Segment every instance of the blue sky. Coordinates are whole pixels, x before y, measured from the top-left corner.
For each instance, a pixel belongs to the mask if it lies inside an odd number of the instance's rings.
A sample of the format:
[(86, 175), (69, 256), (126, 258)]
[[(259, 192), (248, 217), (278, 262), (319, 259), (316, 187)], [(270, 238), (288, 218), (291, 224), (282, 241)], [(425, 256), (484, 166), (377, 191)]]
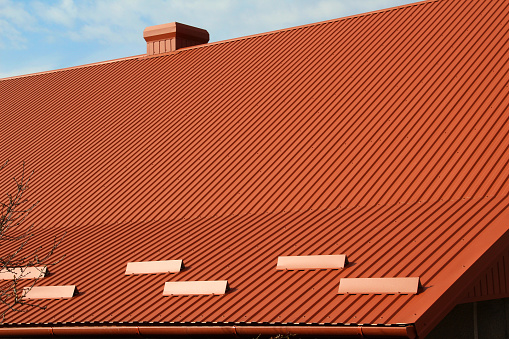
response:
[(0, 0), (0, 78), (62, 68), (142, 54), (146, 53), (146, 44), (142, 33), (144, 27), (176, 21), (209, 30), (211, 42), (321, 21), (414, 2), (414, 0), (213, 0), (17, 0)]

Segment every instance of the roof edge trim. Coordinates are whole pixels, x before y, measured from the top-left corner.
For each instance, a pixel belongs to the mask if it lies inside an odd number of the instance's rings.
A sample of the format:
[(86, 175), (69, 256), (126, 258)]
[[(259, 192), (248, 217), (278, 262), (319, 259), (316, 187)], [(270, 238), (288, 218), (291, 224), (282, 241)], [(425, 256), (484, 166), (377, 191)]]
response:
[[(415, 299), (406, 305), (422, 315), (413, 321), (420, 336), (425, 336), (452, 310), (454, 306), (462, 301), (465, 293), (479, 277), (484, 273), (484, 269), (496, 261), (498, 257), (506, 251), (509, 240), (509, 230), (507, 226), (509, 223), (509, 206), (502, 201), (494, 211), (497, 214), (491, 218), (489, 230), (481, 233), (461, 252), (451, 261), (451, 274), (447, 275), (440, 283), (441, 287), (431, 288), (425, 292), (433, 295), (428, 296), (429, 303), (419, 299)], [(473, 247), (478, 248), (480, 253), (474, 253), (468, 249)]]
[(143, 336), (166, 335), (216, 335), (236, 337), (240, 335), (269, 335), (273, 336), (293, 334), (298, 335), (304, 335), (333, 336), (338, 335), (355, 336), (361, 338), (382, 338), (386, 337), (399, 338), (416, 338), (416, 332), (413, 323), (401, 326), (329, 326), (325, 325), (315, 326), (282, 326), (278, 325), (270, 326), (240, 326), (236, 325), (202, 326), (128, 326), (86, 326), (52, 327), (0, 328), (0, 336), (5, 337), (16, 337), (41, 336), (39, 337), (60, 336), (95, 335), (139, 335)]

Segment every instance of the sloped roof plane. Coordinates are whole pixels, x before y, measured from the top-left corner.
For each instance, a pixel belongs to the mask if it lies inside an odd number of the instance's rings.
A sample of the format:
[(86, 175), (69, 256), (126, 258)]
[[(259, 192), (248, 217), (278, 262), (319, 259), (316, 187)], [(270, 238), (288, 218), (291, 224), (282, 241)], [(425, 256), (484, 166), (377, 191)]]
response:
[[(30, 195), (41, 202), (31, 220), (37, 225), (37, 236), (42, 244), (66, 230), (67, 234), (58, 251), (67, 257), (51, 270), (52, 274), (36, 284), (43, 286), (76, 285), (80, 293), (69, 300), (41, 300), (49, 309), (9, 315), (0, 333), (18, 335), (29, 326), (33, 334), (91, 333), (107, 325), (108, 330), (171, 333), (315, 333), (423, 337), (458, 303), (490, 295), (475, 289), (488, 270), (507, 254), (508, 232), (509, 95), (508, 54), (509, 5), (508, 1), (433, 0), (264, 34), (186, 48), (155, 56), (140, 56), (99, 64), (0, 80), (0, 111), (2, 115), (0, 158), (15, 164), (23, 160), (37, 172)], [(419, 277), (424, 289), (416, 295), (337, 295), (340, 278)], [(340, 270), (282, 271), (275, 269), (278, 256), (345, 254), (351, 264)], [(224, 296), (162, 297), (165, 281), (228, 281), (230, 289)], [(160, 261), (181, 258), (187, 268), (176, 275), (125, 275), (126, 262)], [(8, 178), (17, 170), (12, 164), (1, 174)], [(4, 192), (10, 182), (4, 181), (0, 188)]]

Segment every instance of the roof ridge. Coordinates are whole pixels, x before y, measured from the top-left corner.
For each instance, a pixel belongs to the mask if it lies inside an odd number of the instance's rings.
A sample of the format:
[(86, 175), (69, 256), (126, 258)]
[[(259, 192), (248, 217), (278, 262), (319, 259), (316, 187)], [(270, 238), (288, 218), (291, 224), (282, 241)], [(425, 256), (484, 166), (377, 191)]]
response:
[(418, 6), (430, 3), (439, 2), (448, 0), (425, 0), (416, 2), (382, 9), (332, 19), (296, 26), (270, 31), (229, 39), (193, 46), (182, 48), (175, 51), (149, 56), (147, 54), (143, 54), (132, 56), (102, 61), (81, 65), (73, 66), (51, 70), (0, 78), (0, 81), (11, 80), (57, 72), (88, 67), (134, 59), (143, 59), (148, 58), (161, 57), (176, 54), (180, 52), (199, 48), (203, 48), (221, 44), (244, 40), (258, 37), (267, 36), (283, 32), (316, 26), (319, 25), (332, 23), (375, 14), (379, 14), (409, 7)]
[(147, 58), (154, 58), (177, 54), (184, 51), (201, 48), (205, 48), (217, 45), (239, 41), (255, 38), (267, 36), (284, 32), (296, 30), (320, 25), (324, 24), (328, 24), (370, 15), (379, 14), (409, 7), (424, 5), (430, 3), (439, 2), (448, 0), (425, 0), (416, 2), (377, 10), (331, 19), (295, 26), (280, 29), (259, 33), (223, 40), (192, 46), (181, 48), (175, 51), (148, 56), (148, 55), (141, 56)]
[[(411, 3), (382, 9), (366, 12), (351, 15), (317, 22), (285, 28), (261, 33), (254, 34), (246, 36), (223, 40), (202, 45), (192, 46), (184, 49), (201, 48), (217, 44), (230, 42), (252, 38), (263, 36), (270, 35), (282, 32), (295, 30), (325, 24), (337, 22), (371, 15), (375, 14), (379, 14), (409, 7), (424, 5), (430, 3), (438, 2), (443, 1), (449, 1), (447, 0), (425, 0)], [(184, 50), (183, 48), (178, 50)]]

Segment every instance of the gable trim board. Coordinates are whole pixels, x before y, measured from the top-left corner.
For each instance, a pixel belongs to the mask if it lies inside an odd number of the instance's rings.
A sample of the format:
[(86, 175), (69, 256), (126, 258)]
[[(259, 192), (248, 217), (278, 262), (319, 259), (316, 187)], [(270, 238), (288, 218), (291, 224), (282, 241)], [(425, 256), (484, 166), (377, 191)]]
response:
[(499, 256), (496, 262), (487, 268), (481, 276), (471, 288), (465, 296), (461, 303), (466, 303), (484, 301), (494, 299), (498, 299), (509, 298), (509, 249), (501, 256)]
[(444, 276), (444, 288), (437, 287), (435, 291), (431, 286), (428, 291), (434, 296), (436, 296), (436, 300), (430, 303), (431, 297), (419, 304), (416, 300), (410, 304), (410, 309), (414, 309), (417, 312), (421, 312), (422, 316), (414, 322), (416, 327), (417, 333), (424, 338), (457, 304), (462, 303), (465, 294), (480, 276), (486, 267), (491, 265), (505, 253), (509, 247), (509, 211), (506, 207), (498, 212), (491, 225), (490, 232), (485, 232), (479, 235), (475, 240), (479, 253), (463, 251), (451, 262), (451, 270), (449, 275)]

